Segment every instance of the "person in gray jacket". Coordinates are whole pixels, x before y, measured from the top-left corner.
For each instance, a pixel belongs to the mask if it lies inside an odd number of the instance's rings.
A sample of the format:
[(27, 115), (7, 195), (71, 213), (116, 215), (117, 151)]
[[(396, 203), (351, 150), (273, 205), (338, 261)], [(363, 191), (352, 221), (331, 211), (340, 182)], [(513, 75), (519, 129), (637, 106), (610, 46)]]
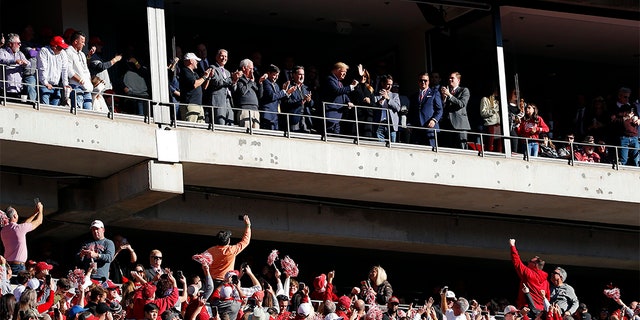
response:
[(564, 282), (567, 276), (567, 272), (561, 267), (557, 267), (552, 274), (550, 280), (551, 284), (550, 303), (557, 303), (561, 310), (566, 315), (573, 315), (579, 307), (579, 301), (573, 288)]

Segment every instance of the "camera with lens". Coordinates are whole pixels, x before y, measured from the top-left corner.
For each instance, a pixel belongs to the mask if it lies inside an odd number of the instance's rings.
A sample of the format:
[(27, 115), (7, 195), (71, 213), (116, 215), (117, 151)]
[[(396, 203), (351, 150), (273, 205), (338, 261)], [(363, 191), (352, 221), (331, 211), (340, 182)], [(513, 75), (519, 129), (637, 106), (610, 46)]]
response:
[(239, 283), (239, 279), (237, 275), (233, 275), (231, 278), (231, 282), (234, 284), (238, 284)]

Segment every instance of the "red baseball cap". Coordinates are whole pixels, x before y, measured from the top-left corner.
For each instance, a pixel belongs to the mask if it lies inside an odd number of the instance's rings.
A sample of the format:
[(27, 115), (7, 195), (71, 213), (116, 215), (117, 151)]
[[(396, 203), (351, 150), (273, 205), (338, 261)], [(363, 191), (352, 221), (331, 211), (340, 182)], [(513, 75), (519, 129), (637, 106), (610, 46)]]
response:
[(52, 270), (53, 268), (53, 266), (52, 265), (47, 263), (43, 261), (42, 262), (38, 262), (35, 267), (37, 271), (48, 270)]
[(256, 300), (262, 302), (264, 298), (264, 291), (257, 291), (251, 296)]
[(68, 44), (65, 43), (64, 39), (60, 36), (54, 36), (50, 42), (50, 44), (53, 48), (53, 46), (58, 46), (64, 49), (68, 48)]

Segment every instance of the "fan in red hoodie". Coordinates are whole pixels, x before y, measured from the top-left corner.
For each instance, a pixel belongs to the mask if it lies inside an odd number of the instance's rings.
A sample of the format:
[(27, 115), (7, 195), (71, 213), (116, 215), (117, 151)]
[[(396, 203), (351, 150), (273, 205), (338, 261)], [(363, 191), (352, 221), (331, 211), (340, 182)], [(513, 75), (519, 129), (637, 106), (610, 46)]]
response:
[[(545, 262), (537, 256), (533, 257), (526, 265), (522, 262), (515, 245), (515, 239), (510, 239), (509, 241), (511, 248), (511, 259), (515, 269), (520, 279), (519, 288), (522, 288), (525, 283), (530, 289), (530, 294), (533, 301), (534, 305), (537, 310), (544, 310), (543, 295), (541, 290), (544, 290), (544, 294), (548, 300), (550, 300), (549, 289), (548, 274), (542, 270), (544, 266)], [(522, 290), (518, 290), (517, 306), (521, 308), (524, 306), (528, 306), (525, 296)]]
[(329, 271), (328, 275), (322, 274), (314, 279), (313, 286), (314, 284), (314, 291), (310, 295), (311, 300), (319, 300), (323, 301), (327, 300), (334, 301), (338, 301), (338, 296), (335, 294), (332, 282), (335, 275), (335, 271)]
[[(174, 306), (178, 300), (179, 296), (176, 280), (171, 273), (168, 273), (168, 278), (172, 286), (171, 291), (166, 297), (163, 292), (156, 292), (156, 286), (151, 283), (146, 283), (139, 289), (137, 291), (134, 296), (134, 301), (133, 314), (131, 318), (136, 319), (144, 319), (144, 306), (149, 303), (154, 303), (159, 309), (157, 314), (161, 314), (166, 310)], [(158, 298), (155, 296), (161, 296)]]

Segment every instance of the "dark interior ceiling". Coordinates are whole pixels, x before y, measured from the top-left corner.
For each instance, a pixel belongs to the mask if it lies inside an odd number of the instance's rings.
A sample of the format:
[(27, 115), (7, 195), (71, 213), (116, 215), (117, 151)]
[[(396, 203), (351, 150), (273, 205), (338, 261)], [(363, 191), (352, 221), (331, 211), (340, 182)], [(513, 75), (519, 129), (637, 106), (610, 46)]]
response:
[[(242, 30), (243, 25), (258, 25), (276, 28), (292, 28), (311, 32), (341, 34), (353, 37), (375, 34), (392, 36), (417, 30), (430, 30), (441, 20), (448, 25), (472, 15), (476, 17), (484, 15), (486, 19), (491, 19), (488, 10), (471, 8), (484, 8), (496, 6), (495, 1), (446, 0), (440, 1), (398, 0), (349, 0), (302, 1), (262, 0), (222, 1), (177, 0), (166, 2), (167, 11), (176, 17), (202, 19), (202, 12), (211, 12), (212, 21), (227, 23), (230, 27)], [(605, 59), (615, 59), (625, 65), (638, 65), (640, 46), (639, 2), (635, 0), (564, 0), (542, 1), (514, 1), (512, 7), (509, 1), (500, 1), (505, 47), (509, 50), (544, 56), (550, 55), (562, 59), (566, 58), (590, 61), (601, 61)], [(287, 33), (272, 36), (287, 39)]]

